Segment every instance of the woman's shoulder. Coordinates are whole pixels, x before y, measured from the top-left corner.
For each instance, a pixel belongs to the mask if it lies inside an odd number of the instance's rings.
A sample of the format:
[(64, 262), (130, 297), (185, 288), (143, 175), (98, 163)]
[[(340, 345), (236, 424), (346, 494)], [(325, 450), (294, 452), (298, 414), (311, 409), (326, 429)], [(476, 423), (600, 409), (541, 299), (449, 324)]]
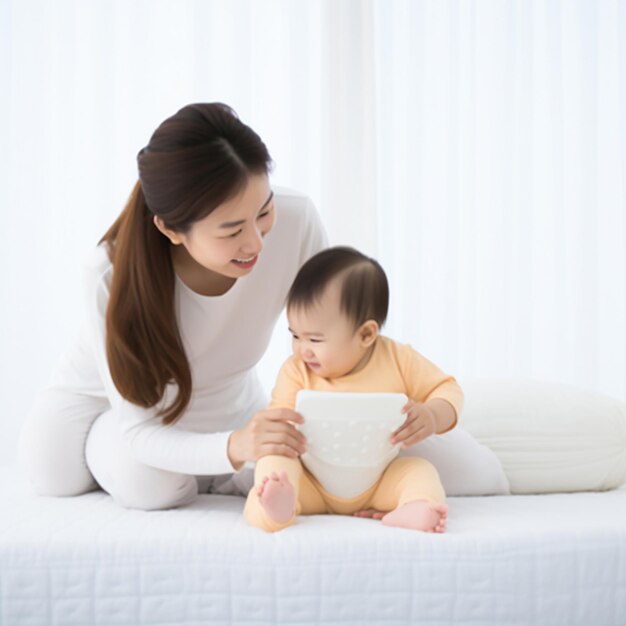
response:
[(298, 254), (298, 264), (300, 265), (313, 254), (326, 247), (327, 243), (327, 237), (320, 217), (313, 202), (306, 194), (283, 187), (273, 186), (277, 212), (277, 221), (275, 226), (273, 237), (278, 240), (282, 240), (281, 248), (285, 251), (291, 246)]
[(85, 280), (90, 283), (94, 283), (108, 280), (112, 271), (112, 265), (106, 244), (99, 244), (88, 254), (83, 263), (83, 271)]
[(272, 185), (272, 189), (274, 193), (275, 200), (279, 200), (284, 203), (289, 203), (295, 206), (310, 203), (310, 198), (305, 193), (280, 185)]
[(111, 261), (109, 257), (106, 244), (99, 244), (87, 255), (82, 264), (82, 284), (88, 308), (91, 309), (95, 303), (98, 309), (102, 309), (106, 308), (113, 269)]
[(286, 187), (278, 186), (273, 186), (274, 198), (282, 217), (304, 223), (313, 221), (317, 219), (317, 211), (310, 197), (303, 193)]

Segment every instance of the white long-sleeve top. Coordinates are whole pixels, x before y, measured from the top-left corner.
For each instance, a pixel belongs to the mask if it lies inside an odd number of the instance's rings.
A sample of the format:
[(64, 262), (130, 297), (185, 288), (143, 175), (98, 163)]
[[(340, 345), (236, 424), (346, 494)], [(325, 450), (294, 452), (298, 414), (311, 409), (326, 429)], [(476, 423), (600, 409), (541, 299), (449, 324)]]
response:
[(134, 405), (121, 397), (112, 381), (107, 362), (105, 343), (105, 317), (113, 268), (103, 245), (97, 247), (86, 268), (87, 319), (77, 341), (63, 357), (49, 386), (93, 397), (95, 412), (110, 407), (117, 413), (124, 438), (128, 440), (137, 459), (148, 465), (180, 473), (200, 475), (217, 475), (235, 471), (227, 457), (227, 442), (232, 431), (241, 428), (256, 411), (266, 406), (267, 398), (254, 369), (267, 347), (275, 324), (283, 308), (288, 290), (300, 266), (311, 256), (326, 246), (326, 237), (317, 212), (307, 197), (291, 191), (275, 188), (276, 223), (265, 239), (264, 248), (253, 271), (235, 282), (228, 292), (220, 296), (203, 296), (190, 289), (176, 275), (175, 284), (176, 317), (192, 377), (192, 398), (182, 417), (172, 426), (164, 426), (157, 414), (159, 408), (170, 404), (177, 391), (173, 384), (167, 386), (164, 396), (157, 406), (147, 409)]

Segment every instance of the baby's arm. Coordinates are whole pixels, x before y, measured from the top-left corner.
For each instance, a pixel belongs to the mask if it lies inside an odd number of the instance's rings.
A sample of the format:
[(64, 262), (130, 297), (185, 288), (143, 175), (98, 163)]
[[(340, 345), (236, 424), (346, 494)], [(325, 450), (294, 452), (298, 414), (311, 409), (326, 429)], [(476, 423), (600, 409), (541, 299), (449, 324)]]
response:
[(407, 417), (402, 426), (393, 433), (391, 443), (402, 443), (403, 447), (408, 447), (421, 441), (434, 434), (443, 434), (455, 427), (463, 404), (463, 392), (454, 378), (446, 374), (431, 362), (409, 346), (401, 346), (399, 350), (399, 363), (406, 386), (406, 393), (410, 399), (403, 409)]
[(447, 432), (456, 426), (458, 420), (456, 410), (452, 404), (446, 399), (438, 397), (433, 397), (424, 404), (430, 408), (434, 414), (436, 419), (436, 423), (435, 434), (441, 434)]
[(294, 409), (296, 402), (296, 396), (299, 391), (305, 388), (305, 380), (302, 372), (295, 358), (291, 357), (284, 363), (279, 372), (272, 394), (269, 406), (270, 409), (277, 408), (283, 408)]
[(450, 430), (456, 425), (463, 406), (463, 392), (454, 377), (446, 374), (436, 365), (409, 346), (402, 346), (401, 359), (401, 365), (405, 382), (407, 386), (407, 396), (417, 403), (425, 403), (436, 415), (437, 428), (435, 432), (440, 435)]

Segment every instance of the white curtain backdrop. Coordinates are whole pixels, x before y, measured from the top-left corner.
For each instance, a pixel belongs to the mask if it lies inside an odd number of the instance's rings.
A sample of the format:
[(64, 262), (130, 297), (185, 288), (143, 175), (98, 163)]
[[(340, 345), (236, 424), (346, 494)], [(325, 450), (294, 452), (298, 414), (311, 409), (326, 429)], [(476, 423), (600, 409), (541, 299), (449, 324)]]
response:
[[(276, 163), (272, 182), (307, 191), (319, 208), (333, 244), (351, 244), (378, 258), (386, 269), (393, 289), (387, 334), (410, 344), (459, 378), (498, 377), (556, 380), (626, 400), (626, 213), (624, 196), (626, 143), (626, 4), (613, 0), (469, 0), (449, 1), (387, 0), (237, 0), (0, 0), (0, 277), (0, 387), (2, 403), (0, 461), (13, 461), (15, 441), (24, 414), (81, 322), (80, 264), (122, 208), (136, 177), (135, 156), (159, 123), (189, 102), (220, 100), (229, 103), (265, 140)], [(282, 323), (261, 370), (268, 388), (290, 344)]]

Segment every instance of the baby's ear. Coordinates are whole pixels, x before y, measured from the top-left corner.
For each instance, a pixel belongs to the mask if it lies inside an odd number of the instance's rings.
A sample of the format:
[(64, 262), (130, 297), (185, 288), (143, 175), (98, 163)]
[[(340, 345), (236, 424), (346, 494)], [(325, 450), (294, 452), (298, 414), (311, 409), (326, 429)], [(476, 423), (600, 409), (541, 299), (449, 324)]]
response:
[(362, 324), (358, 330), (362, 346), (367, 347), (371, 346), (377, 338), (379, 332), (379, 328), (378, 323), (374, 320), (368, 320)]

